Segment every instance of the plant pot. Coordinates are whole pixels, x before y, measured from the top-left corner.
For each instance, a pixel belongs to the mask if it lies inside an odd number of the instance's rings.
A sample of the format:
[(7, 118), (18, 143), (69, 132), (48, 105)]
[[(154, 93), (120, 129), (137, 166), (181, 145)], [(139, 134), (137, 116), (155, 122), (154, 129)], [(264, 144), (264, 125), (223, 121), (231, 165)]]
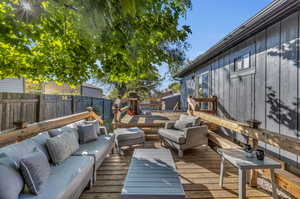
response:
[(264, 160), (264, 151), (260, 149), (257, 149), (255, 153), (256, 153), (256, 156), (258, 160)]
[(247, 122), (251, 128), (253, 128), (258, 129), (261, 123), (260, 121), (256, 120), (248, 120)]
[(22, 129), (27, 127), (29, 123), (25, 121), (18, 121), (14, 122), (14, 124), (17, 129)]

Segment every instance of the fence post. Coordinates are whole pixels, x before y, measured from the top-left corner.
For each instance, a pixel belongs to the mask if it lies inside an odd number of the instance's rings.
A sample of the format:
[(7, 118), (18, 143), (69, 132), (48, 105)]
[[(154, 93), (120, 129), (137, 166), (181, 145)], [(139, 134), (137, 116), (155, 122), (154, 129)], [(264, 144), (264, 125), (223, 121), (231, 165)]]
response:
[(76, 112), (76, 96), (73, 95), (72, 98), (72, 113), (75, 114)]
[(41, 93), (38, 97), (38, 106), (37, 117), (37, 121), (39, 122), (44, 120), (45, 114), (45, 110), (44, 95), (42, 94)]

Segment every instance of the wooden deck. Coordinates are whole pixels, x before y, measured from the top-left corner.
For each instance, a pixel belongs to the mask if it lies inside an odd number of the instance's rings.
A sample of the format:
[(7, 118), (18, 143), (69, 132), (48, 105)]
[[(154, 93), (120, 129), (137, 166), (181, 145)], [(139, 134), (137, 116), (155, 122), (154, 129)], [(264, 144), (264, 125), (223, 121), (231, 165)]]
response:
[[(238, 198), (238, 182), (237, 169), (226, 162), (225, 168), (226, 168), (224, 184), (224, 188), (220, 188), (218, 184), (219, 182), (219, 172), (220, 160), (219, 155), (210, 148), (198, 148), (187, 151), (184, 155), (184, 158), (178, 158), (174, 152), (173, 156), (184, 187), (187, 199), (191, 198), (195, 199), (214, 198), (224, 198), (229, 199)], [(101, 167), (97, 170), (97, 182), (91, 190), (86, 190), (79, 199), (119, 199), (123, 183), (126, 176), (133, 149), (127, 149), (125, 152), (125, 156), (119, 156), (118, 154), (114, 154), (107, 158)], [(267, 193), (260, 189), (255, 189), (247, 187), (247, 198), (252, 198), (261, 199), (271, 198), (270, 194)], [(146, 148), (157, 148), (161, 147), (159, 142), (152, 142), (150, 141), (146, 143)]]

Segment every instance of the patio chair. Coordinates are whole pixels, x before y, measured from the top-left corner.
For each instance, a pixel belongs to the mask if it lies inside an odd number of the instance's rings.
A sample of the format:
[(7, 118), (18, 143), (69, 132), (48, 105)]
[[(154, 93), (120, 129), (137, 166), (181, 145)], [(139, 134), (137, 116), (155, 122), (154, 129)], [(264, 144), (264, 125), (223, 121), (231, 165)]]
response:
[(168, 122), (166, 123), (164, 128), (160, 128), (159, 130), (159, 134), (162, 142), (165, 143), (171, 147), (177, 149), (179, 157), (183, 157), (183, 151), (199, 146), (203, 145), (207, 145), (208, 141), (207, 135), (208, 133), (208, 129), (206, 125), (201, 126), (201, 122), (200, 118), (194, 117), (193, 116), (181, 115), (179, 120), (175, 122)]

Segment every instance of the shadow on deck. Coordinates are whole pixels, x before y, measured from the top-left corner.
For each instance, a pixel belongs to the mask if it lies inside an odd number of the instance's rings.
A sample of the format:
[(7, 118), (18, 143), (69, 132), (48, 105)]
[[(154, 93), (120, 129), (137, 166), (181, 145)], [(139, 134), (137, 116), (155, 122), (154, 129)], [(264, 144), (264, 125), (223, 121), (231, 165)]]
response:
[[(203, 199), (206, 198), (224, 198), (229, 199), (234, 198), (238, 198), (238, 180), (237, 169), (226, 162), (225, 168), (226, 168), (224, 184), (224, 188), (219, 188), (219, 176), (220, 158), (218, 154), (208, 147), (204, 148), (203, 147), (186, 151), (184, 158), (178, 158), (176, 154), (172, 152), (176, 164), (177, 170), (180, 175), (186, 195), (186, 199), (193, 198)], [(119, 156), (118, 154), (114, 154), (107, 158), (97, 172), (97, 181), (93, 188), (84, 192), (80, 198), (81, 199), (119, 199), (121, 190), (125, 179), (133, 150), (129, 148), (125, 152), (125, 156)], [(272, 197), (261, 189), (254, 189), (247, 186), (247, 198), (270, 198)], [(153, 142), (147, 141), (145, 148), (157, 148), (161, 147), (159, 142)]]

